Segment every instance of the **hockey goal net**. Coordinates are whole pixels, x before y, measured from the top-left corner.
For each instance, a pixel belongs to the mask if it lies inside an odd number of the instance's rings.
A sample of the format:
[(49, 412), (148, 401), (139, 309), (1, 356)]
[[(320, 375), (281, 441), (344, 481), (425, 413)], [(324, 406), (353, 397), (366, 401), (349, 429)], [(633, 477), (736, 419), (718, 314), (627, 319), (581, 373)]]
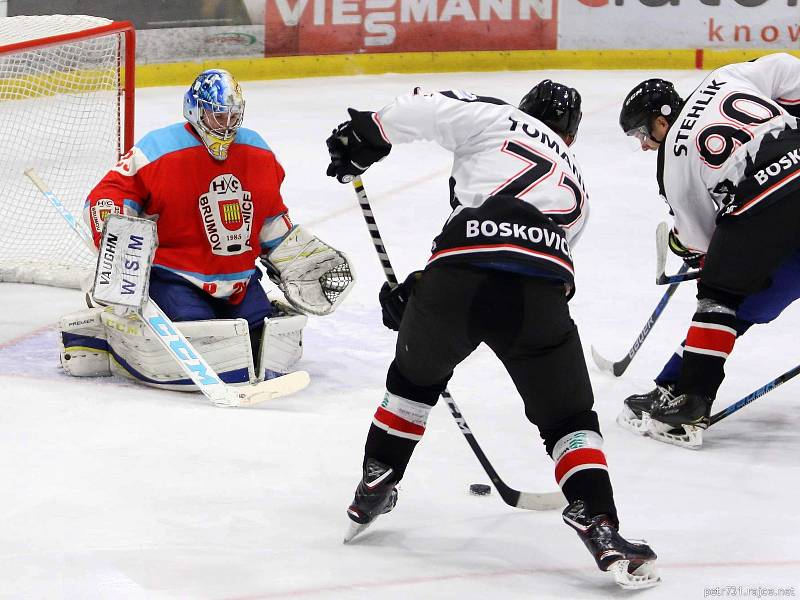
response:
[(79, 15), (11, 16), (0, 20), (0, 224), (0, 281), (79, 287), (81, 278), (92, 269), (95, 259), (50, 204), (22, 173), (32, 166), (54, 193), (77, 218), (81, 219), (84, 201), (89, 191), (132, 144), (133, 128), (135, 47), (134, 29), (130, 23)]

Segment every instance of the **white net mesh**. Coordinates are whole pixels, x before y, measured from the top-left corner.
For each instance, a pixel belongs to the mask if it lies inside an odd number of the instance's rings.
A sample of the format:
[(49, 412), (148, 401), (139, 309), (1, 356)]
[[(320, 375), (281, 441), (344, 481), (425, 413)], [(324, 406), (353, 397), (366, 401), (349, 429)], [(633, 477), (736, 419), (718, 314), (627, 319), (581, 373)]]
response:
[[(124, 54), (125, 35), (113, 33), (87, 39), (69, 40), (52, 45), (38, 45), (33, 40), (82, 31), (110, 23), (106, 18), (55, 15), (39, 17), (13, 17), (0, 19), (0, 166), (3, 180), (0, 189), (0, 280), (40, 283), (78, 287), (82, 273), (91, 268), (95, 259), (44, 197), (22, 173), (26, 168), (33, 167), (59, 199), (79, 218), (88, 192), (118, 159), (121, 145), (120, 65)], [(31, 46), (21, 51), (9, 51), (9, 44), (31, 42)]]

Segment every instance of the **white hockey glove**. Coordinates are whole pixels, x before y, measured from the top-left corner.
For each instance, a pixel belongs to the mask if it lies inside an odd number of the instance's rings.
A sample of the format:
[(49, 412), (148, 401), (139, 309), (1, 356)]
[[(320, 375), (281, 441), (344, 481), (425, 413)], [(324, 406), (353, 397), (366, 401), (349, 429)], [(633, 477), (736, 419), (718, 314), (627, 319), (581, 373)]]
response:
[(331, 247), (300, 226), (295, 226), (280, 243), (267, 255), (267, 261), (279, 273), (280, 279), (278, 285), (288, 301), (298, 310), (305, 313), (317, 315), (326, 315), (332, 313), (350, 291), (355, 281), (354, 273), (345, 254)]

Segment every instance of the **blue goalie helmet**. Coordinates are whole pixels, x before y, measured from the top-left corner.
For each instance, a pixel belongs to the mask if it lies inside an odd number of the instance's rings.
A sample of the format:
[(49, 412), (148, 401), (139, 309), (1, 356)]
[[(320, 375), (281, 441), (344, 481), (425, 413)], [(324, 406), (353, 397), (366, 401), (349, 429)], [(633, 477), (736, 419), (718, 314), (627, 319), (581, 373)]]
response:
[(193, 127), (214, 159), (222, 161), (227, 158), (229, 148), (243, 120), (245, 104), (239, 84), (228, 71), (221, 69), (211, 69), (200, 73), (184, 96), (184, 117)]

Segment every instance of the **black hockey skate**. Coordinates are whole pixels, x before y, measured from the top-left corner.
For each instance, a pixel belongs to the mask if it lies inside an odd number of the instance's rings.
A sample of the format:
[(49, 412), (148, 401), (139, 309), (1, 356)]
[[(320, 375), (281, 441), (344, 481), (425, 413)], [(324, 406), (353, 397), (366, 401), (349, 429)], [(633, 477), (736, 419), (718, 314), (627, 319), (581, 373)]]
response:
[(396, 505), (398, 493), (396, 486), (397, 481), (392, 468), (371, 458), (366, 461), (363, 477), (356, 490), (353, 501), (346, 511), (352, 522), (344, 538), (344, 543), (348, 543), (357, 535), (366, 529), (380, 515), (390, 512)]
[(585, 504), (581, 499), (569, 504), (562, 514), (564, 521), (575, 530), (594, 558), (600, 570), (611, 572), (617, 584), (626, 589), (639, 589), (653, 586), (661, 581), (655, 566), (656, 554), (644, 541), (627, 541), (619, 534), (617, 523), (609, 516), (604, 514), (590, 517), (586, 514)]
[(676, 397), (667, 399), (653, 408), (648, 425), (648, 434), (655, 439), (688, 448), (697, 449), (702, 446), (702, 433), (710, 424), (711, 409), (713, 400), (705, 396), (694, 394), (683, 394)]
[(654, 389), (646, 393), (632, 395), (625, 399), (623, 409), (617, 418), (617, 423), (622, 427), (639, 435), (646, 435), (648, 432), (648, 421), (654, 407), (661, 402), (665, 401), (672, 398), (675, 390), (674, 384), (669, 384), (662, 386), (657, 384)]

